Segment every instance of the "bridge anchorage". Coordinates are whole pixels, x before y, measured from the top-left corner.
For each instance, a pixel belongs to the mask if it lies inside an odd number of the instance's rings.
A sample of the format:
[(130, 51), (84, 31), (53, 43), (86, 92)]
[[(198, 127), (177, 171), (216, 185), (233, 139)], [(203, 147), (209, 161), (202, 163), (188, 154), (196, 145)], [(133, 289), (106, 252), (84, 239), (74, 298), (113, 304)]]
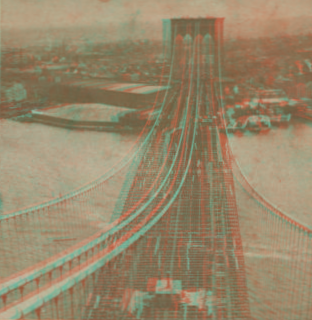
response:
[[(311, 319), (311, 272), (306, 280), (304, 275), (311, 266), (312, 230), (284, 214), (256, 193), (248, 183), (234, 159), (225, 133), (221, 117), (223, 107), (222, 103), (221, 70), (223, 55), (223, 18), (191, 19), (164, 20), (165, 56), (171, 61), (167, 92), (162, 102), (161, 110), (155, 123), (144, 128), (138, 140), (137, 148), (113, 168), (95, 181), (71, 193), (34, 207), (0, 217), (0, 229), (3, 256), (13, 264), (1, 275), (0, 290), (0, 319), (214, 319), (254, 319), (263, 320), (290, 319)], [(105, 230), (88, 229), (81, 217), (95, 215), (94, 203), (98, 202), (120, 177), (122, 172), (129, 172), (113, 214), (114, 220)], [(39, 244), (35, 235), (21, 234), (21, 225), (30, 230), (39, 229), (48, 223), (63, 229), (78, 239), (74, 245), (61, 247), (53, 242)], [(272, 244), (268, 255), (255, 253), (244, 255), (241, 235), (247, 238), (247, 245), (255, 234), (249, 236), (255, 225), (260, 226), (255, 232)], [(4, 249), (7, 244), (14, 244), (16, 250)], [(245, 203), (248, 203), (247, 215), (243, 216)], [(245, 217), (238, 223), (238, 215)]]

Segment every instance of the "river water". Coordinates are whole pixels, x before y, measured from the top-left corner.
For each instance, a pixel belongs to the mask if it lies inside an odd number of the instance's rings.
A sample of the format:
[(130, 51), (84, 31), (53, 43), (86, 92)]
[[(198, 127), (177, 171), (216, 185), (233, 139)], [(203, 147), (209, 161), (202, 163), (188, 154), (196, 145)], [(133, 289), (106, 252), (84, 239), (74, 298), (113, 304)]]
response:
[[(68, 193), (100, 177), (120, 161), (123, 157), (128, 157), (133, 147), (137, 150), (136, 140), (138, 136), (86, 131), (80, 131), (68, 130), (40, 124), (15, 122), (1, 119), (0, 124), (0, 187), (1, 211), (3, 215), (48, 201)], [(119, 171), (112, 178), (99, 185), (85, 196), (74, 198), (57, 206), (50, 206), (49, 210), (37, 211), (33, 214), (23, 215), (21, 219), (11, 219), (1, 223), (0, 252), (0, 257), (4, 258), (0, 268), (0, 280), (43, 261), (73, 246), (108, 227), (117, 203), (120, 202), (119, 194), (128, 176), (129, 164)]]
[[(71, 191), (99, 177), (127, 154), (135, 144), (136, 135), (83, 131), (76, 131), (36, 124), (21, 123), (2, 119), (0, 129), (0, 144), (1, 148), (0, 159), (0, 189), (1, 209), (2, 213), (10, 212), (48, 200)], [(310, 213), (312, 206), (311, 192), (312, 188), (312, 124), (305, 120), (293, 119), (288, 126), (281, 128), (275, 128), (263, 134), (246, 132), (242, 134), (231, 134), (229, 138), (234, 155), (252, 186), (270, 202), (295, 219), (312, 226), (312, 217)]]
[[(137, 139), (137, 135), (127, 135), (89, 131), (81, 131), (69, 130), (33, 123), (22, 123), (9, 120), (0, 119), (0, 144), (1, 148), (0, 157), (0, 194), (1, 204), (0, 213), (4, 214), (47, 201), (76, 189), (94, 180), (102, 175), (131, 151)], [(120, 186), (115, 190), (110, 190), (112, 199), (118, 197)]]
[[(312, 275), (311, 243), (308, 239), (308, 235), (301, 233), (284, 219), (278, 219), (242, 190), (239, 184), (235, 184), (241, 237), (242, 238), (248, 294), (252, 317), (257, 320), (296, 319), (310, 318), (310, 299), (304, 297), (310, 292)], [(311, 208), (312, 204), (311, 194), (312, 180), (311, 164), (312, 154), (311, 146), (312, 132), (312, 124), (302, 119), (294, 119), (286, 127), (274, 128), (269, 131), (258, 134), (249, 132), (234, 134), (229, 137), (233, 152), (243, 172), (254, 189), (268, 201), (296, 221), (305, 224), (311, 228), (312, 224)]]
[(311, 195), (312, 185), (312, 124), (306, 120), (294, 119), (285, 127), (274, 128), (267, 132), (259, 134), (247, 132), (243, 134), (232, 134), (229, 139), (234, 154), (244, 173), (255, 190), (262, 195), (271, 203), (296, 220), (300, 221), (312, 227), (312, 199)]

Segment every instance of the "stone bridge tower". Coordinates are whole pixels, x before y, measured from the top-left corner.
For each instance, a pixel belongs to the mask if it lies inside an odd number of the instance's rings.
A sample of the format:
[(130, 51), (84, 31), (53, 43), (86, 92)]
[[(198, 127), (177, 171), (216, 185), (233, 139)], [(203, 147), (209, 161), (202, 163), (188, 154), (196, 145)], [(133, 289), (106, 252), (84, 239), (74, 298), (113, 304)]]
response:
[(168, 61), (173, 64), (173, 79), (179, 81), (182, 77), (183, 61), (182, 56), (185, 56), (185, 48), (195, 48), (199, 49), (200, 59), (194, 59), (201, 63), (200, 69), (205, 71), (201, 73), (201, 79), (206, 86), (210, 86), (211, 90), (210, 98), (214, 103), (214, 113), (223, 112), (223, 95), (222, 82), (223, 50), (223, 26), (224, 18), (215, 18), (209, 17), (207, 18), (176, 18), (163, 20), (164, 55)]
[(173, 52), (173, 47), (176, 42), (177, 37), (193, 41), (199, 34), (202, 38), (202, 54), (206, 55), (206, 59), (213, 65), (214, 72), (212, 74), (214, 78), (218, 78), (220, 69), (223, 64), (223, 28), (224, 18), (216, 18), (210, 17), (206, 18), (183, 18), (163, 19), (163, 33), (164, 55), (169, 62)]

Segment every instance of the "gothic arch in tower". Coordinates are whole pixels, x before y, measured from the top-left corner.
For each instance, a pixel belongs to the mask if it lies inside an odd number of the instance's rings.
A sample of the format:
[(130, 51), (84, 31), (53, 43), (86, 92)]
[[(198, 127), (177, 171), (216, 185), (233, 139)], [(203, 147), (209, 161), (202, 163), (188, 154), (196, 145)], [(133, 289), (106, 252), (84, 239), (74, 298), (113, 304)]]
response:
[(203, 53), (204, 53), (206, 57), (206, 61), (207, 63), (211, 63), (213, 62), (214, 54), (214, 41), (211, 35), (207, 33), (204, 37), (203, 40)]
[(183, 67), (184, 51), (184, 40), (182, 36), (180, 34), (176, 36), (174, 45), (175, 45), (174, 63), (175, 73), (178, 77), (179, 76), (181, 75), (181, 71)]
[(193, 39), (192, 38), (190, 35), (191, 34), (186, 34), (183, 39), (184, 44), (191, 45)]
[(206, 74), (212, 76), (214, 72), (213, 69), (215, 68), (213, 67), (215, 58), (214, 51), (214, 49), (215, 43), (212, 36), (211, 35), (207, 33), (203, 38), (202, 47), (202, 53), (205, 66), (205, 68)]

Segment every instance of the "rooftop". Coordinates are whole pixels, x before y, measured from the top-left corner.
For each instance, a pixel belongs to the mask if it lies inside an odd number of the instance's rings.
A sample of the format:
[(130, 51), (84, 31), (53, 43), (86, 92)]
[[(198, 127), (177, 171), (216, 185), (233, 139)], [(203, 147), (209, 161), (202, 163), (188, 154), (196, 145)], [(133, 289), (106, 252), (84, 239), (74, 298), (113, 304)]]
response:
[(74, 81), (63, 83), (65, 85), (84, 88), (90, 88), (104, 90), (124, 92), (130, 93), (141, 94), (147, 94), (154, 93), (160, 91), (165, 90), (169, 87), (161, 86), (156, 86), (144, 84), (132, 83), (113, 83), (108, 81), (102, 80), (97, 81), (93, 80), (84, 80), (80, 81)]
[(74, 104), (57, 106), (50, 108), (35, 110), (31, 113), (40, 114), (48, 116), (52, 116), (57, 118), (75, 121), (93, 121), (114, 122), (118, 122), (118, 115), (127, 111), (130, 111), (131, 109), (104, 104), (89, 104)]

